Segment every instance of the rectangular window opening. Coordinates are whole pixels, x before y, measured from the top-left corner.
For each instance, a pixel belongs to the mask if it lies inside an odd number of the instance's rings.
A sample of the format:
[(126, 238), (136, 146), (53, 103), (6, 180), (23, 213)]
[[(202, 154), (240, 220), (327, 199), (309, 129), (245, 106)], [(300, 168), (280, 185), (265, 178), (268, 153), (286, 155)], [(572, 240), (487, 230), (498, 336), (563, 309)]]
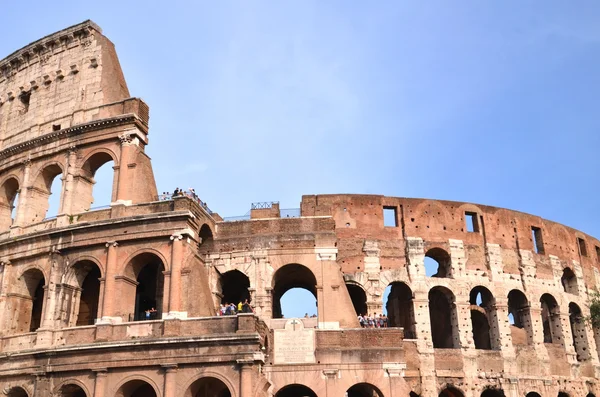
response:
[(595, 246), (596, 256), (596, 260), (599, 264), (600, 262), (600, 248), (599, 246)]
[(466, 228), (467, 232), (473, 232), (477, 233), (480, 231), (479, 228), (477, 213), (471, 212), (465, 212), (465, 214)]
[(579, 249), (580, 255), (585, 257), (589, 256), (587, 254), (587, 249), (586, 245), (585, 240), (581, 238), (577, 238), (577, 241)]
[(383, 208), (384, 222), (384, 226), (387, 227), (398, 227), (397, 211), (397, 207), (390, 207), (384, 206)]
[(52, 125), (52, 130), (55, 131), (60, 131), (61, 129), (61, 125), (59, 124), (56, 124)]
[(542, 232), (541, 228), (532, 226), (531, 228), (533, 245), (535, 252), (539, 254), (544, 254), (544, 248), (543, 241)]

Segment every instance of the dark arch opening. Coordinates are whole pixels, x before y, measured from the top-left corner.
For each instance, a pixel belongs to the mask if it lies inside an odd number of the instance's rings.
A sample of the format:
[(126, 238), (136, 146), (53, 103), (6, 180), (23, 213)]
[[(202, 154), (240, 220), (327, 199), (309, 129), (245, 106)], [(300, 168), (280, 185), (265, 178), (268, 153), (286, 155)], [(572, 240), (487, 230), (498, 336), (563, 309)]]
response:
[(497, 346), (492, 343), (492, 336), (498, 334), (497, 324), (495, 320), (496, 316), (496, 311), (494, 307), (495, 301), (490, 291), (486, 287), (479, 286), (472, 289), (470, 293), (470, 309), (473, 339), (476, 349), (490, 350)]
[(371, 384), (367, 383), (358, 383), (349, 388), (346, 393), (346, 397), (383, 397), (383, 395), (379, 389)]
[(140, 380), (131, 380), (122, 385), (117, 392), (115, 397), (157, 397), (156, 393), (154, 389), (151, 385), (144, 381)]
[(508, 295), (508, 305), (509, 319), (512, 341), (512, 345), (529, 345), (533, 343), (533, 333), (531, 321), (530, 308), (529, 302), (523, 292), (515, 289), (510, 291)]
[(426, 275), (430, 277), (447, 278), (451, 278), (451, 258), (449, 254), (444, 250), (440, 248), (432, 248), (425, 253)]
[(565, 268), (561, 277), (561, 283), (565, 292), (573, 294), (578, 294), (577, 279), (573, 271), (569, 268)]
[(231, 270), (221, 275), (221, 279), (222, 295), (221, 304), (232, 303), (237, 304), (246, 300), (251, 301), (249, 289), (250, 287), (250, 279), (244, 274), (237, 270)]
[(75, 384), (66, 384), (61, 387), (60, 392), (60, 397), (87, 397), (87, 396), (84, 390), (79, 386)]
[(357, 315), (367, 315), (367, 299), (366, 294), (363, 288), (357, 284), (346, 282), (346, 287), (352, 302), (355, 311)]
[(464, 397), (463, 393), (459, 390), (453, 387), (449, 386), (441, 391), (439, 394), (439, 397)]
[(213, 240), (213, 235), (212, 231), (208, 225), (207, 224), (203, 224), (200, 229), (199, 232), (200, 244), (203, 244)]
[(569, 318), (572, 334), (572, 338), (578, 361), (584, 361), (590, 358), (586, 329), (585, 328), (585, 319), (582, 314), (581, 310), (578, 305), (573, 302), (569, 304)]
[(26, 391), (22, 388), (17, 386), (11, 388), (6, 395), (8, 396), (6, 397), (28, 397), (28, 395)]
[(231, 393), (226, 384), (219, 379), (212, 377), (204, 377), (197, 380), (191, 385), (187, 391), (184, 396), (187, 397), (231, 397)]
[(419, 397), (421, 396), (413, 391), (412, 390), (409, 394), (409, 397)]
[(0, 230), (5, 231), (11, 227), (14, 221), (15, 215), (15, 209), (18, 202), (18, 196), (20, 188), (18, 181), (14, 178), (10, 178), (4, 182), (0, 191)]
[(564, 392), (559, 392), (558, 395), (558, 397), (570, 397), (568, 393)]
[(385, 303), (384, 302), (388, 318), (389, 327), (400, 327), (404, 328), (404, 339), (416, 339), (414, 311), (412, 290), (405, 283), (399, 282), (390, 283), (390, 292)]
[(61, 209), (62, 189), (63, 182), (62, 177), (63, 172), (61, 167), (57, 164), (52, 164), (43, 169), (37, 178), (35, 185), (36, 189), (32, 189), (31, 196), (32, 205), (28, 207), (30, 219), (29, 222), (34, 223), (58, 215)]
[(29, 269), (21, 277), (25, 285), (25, 290), (30, 300), (25, 302), (25, 309), (23, 313), (27, 318), (19, 319), (20, 323), (23, 319), (25, 322), (21, 330), (25, 332), (34, 332), (41, 326), (42, 314), (43, 312), (45, 279), (42, 272), (37, 269)]
[(531, 392), (527, 393), (526, 397), (541, 397), (541, 395), (536, 392)]
[(586, 397), (595, 397), (595, 395), (594, 394), (590, 392), (590, 393), (587, 394)]
[(97, 152), (88, 158), (82, 167), (83, 175), (85, 179), (80, 180), (79, 192), (87, 197), (81, 202), (82, 208), (74, 208), (75, 212), (86, 211), (93, 207), (97, 208), (101, 206), (109, 205), (115, 198), (113, 195), (115, 180), (114, 160), (111, 155), (105, 152)]
[(81, 293), (79, 303), (79, 309), (75, 326), (93, 325), (98, 315), (98, 309), (99, 301), (101, 272), (97, 265), (91, 261), (85, 261), (77, 262), (73, 267), (78, 285), (81, 289)]
[(278, 391), (275, 395), (275, 397), (317, 397), (316, 393), (306, 386), (299, 384), (291, 384), (284, 387)]
[(556, 300), (552, 295), (545, 293), (540, 299), (543, 330), (544, 338), (544, 343), (560, 343), (562, 339), (562, 332), (559, 315), (559, 307)]
[[(312, 294), (315, 300), (315, 312), (317, 309), (316, 303), (317, 297), (316, 287), (317, 283), (314, 275), (310, 269), (305, 266), (298, 264), (287, 264), (276, 271), (273, 278), (273, 318), (282, 318), (284, 314), (282, 310), (281, 299), (285, 293), (292, 289), (300, 288), (309, 292)], [(303, 302), (306, 304), (311, 305), (312, 302)]]
[(502, 389), (498, 389), (488, 388), (490, 389), (486, 389), (481, 393), (481, 397), (504, 397), (505, 395), (503, 390)]
[(431, 327), (432, 341), (435, 348), (459, 348), (457, 321), (457, 315), (455, 305), (455, 298), (451, 291), (443, 287), (433, 287), (429, 293), (429, 307)]
[(160, 259), (156, 255), (148, 253), (144, 253), (135, 257), (128, 266), (128, 270), (133, 272), (134, 277), (138, 284), (135, 291), (135, 299), (134, 320), (145, 320), (160, 319), (162, 314), (164, 283), (164, 277), (163, 273), (165, 269), (164, 265)]

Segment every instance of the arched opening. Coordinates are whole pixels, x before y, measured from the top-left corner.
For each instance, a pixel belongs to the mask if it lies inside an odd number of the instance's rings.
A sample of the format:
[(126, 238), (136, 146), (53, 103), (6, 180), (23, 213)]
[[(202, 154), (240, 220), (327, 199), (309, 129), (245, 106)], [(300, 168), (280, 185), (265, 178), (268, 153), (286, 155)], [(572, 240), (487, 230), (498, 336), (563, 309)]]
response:
[(511, 290), (508, 295), (508, 305), (509, 319), (512, 341), (513, 346), (525, 345), (529, 345), (533, 344), (533, 331), (532, 327), (529, 302), (523, 292), (516, 290)]
[(133, 298), (134, 303), (133, 320), (150, 320), (162, 318), (164, 283), (164, 275), (165, 267), (160, 258), (153, 254), (149, 253), (143, 253), (133, 258), (128, 265), (126, 271), (126, 275), (137, 282), (137, 287), (131, 287), (131, 282), (122, 282), (123, 296), (127, 297), (128, 300)]
[(86, 393), (85, 392), (79, 385), (73, 384), (66, 384), (61, 387), (60, 392), (60, 397), (87, 397)]
[(20, 188), (18, 181), (14, 178), (8, 178), (2, 185), (0, 189), (0, 231), (4, 231), (10, 228), (13, 223), (16, 216), (16, 206), (18, 203), (18, 196)]
[(394, 282), (389, 285), (390, 290), (387, 296), (387, 300), (384, 304), (388, 318), (388, 323), (390, 327), (400, 327), (404, 328), (404, 339), (416, 339), (414, 311), (412, 290), (405, 283), (399, 282)]
[(98, 317), (98, 311), (100, 288), (100, 284), (101, 272), (97, 265), (92, 261), (85, 260), (76, 263), (73, 268), (76, 286), (80, 288), (81, 292), (79, 298), (79, 305), (75, 324), (69, 324), (77, 326), (93, 325)]
[(426, 276), (430, 277), (447, 278), (452, 278), (451, 259), (449, 254), (444, 250), (440, 248), (432, 248), (425, 253), (425, 257), (424, 259), (426, 272)]
[(199, 231), (199, 235), (200, 243), (201, 245), (209, 242), (213, 240), (213, 235), (212, 231), (208, 225), (207, 224), (203, 224), (200, 229)]
[(454, 294), (446, 288), (442, 287), (434, 287), (429, 292), (429, 308), (431, 328), (432, 340), (434, 348), (460, 348), (458, 328), (458, 322)]
[(113, 197), (115, 178), (114, 160), (110, 154), (105, 152), (97, 152), (88, 158), (83, 165), (81, 169), (81, 175), (77, 178), (77, 190), (78, 194), (73, 203), (73, 212), (75, 213), (89, 210), (91, 209), (109, 205), (114, 201), (115, 197)]
[(577, 361), (584, 361), (590, 358), (588, 341), (585, 326), (585, 320), (578, 305), (574, 303), (569, 303), (569, 317), (571, 329), (573, 343), (577, 356)]
[(57, 164), (52, 164), (43, 169), (38, 175), (34, 184), (33, 189), (29, 189), (30, 195), (28, 202), (26, 214), (28, 223), (33, 223), (40, 222), (45, 219), (58, 215), (61, 209), (62, 189), (62, 168)]
[(346, 393), (346, 397), (383, 397), (383, 395), (379, 389), (371, 384), (367, 383), (358, 383), (349, 388)]
[(367, 299), (366, 294), (364, 290), (360, 285), (353, 283), (346, 282), (346, 286), (347, 290), (352, 302), (355, 311), (358, 316), (367, 314)]
[(542, 295), (540, 300), (541, 306), (541, 311), (544, 339), (544, 343), (562, 343), (562, 330), (559, 317), (560, 313), (559, 307), (556, 300), (552, 295), (546, 293)]
[(472, 289), (470, 293), (470, 309), (473, 338), (476, 349), (490, 350), (493, 349), (499, 349), (499, 343), (497, 342), (499, 337), (498, 327), (496, 318), (495, 299), (489, 290), (485, 287), (479, 286)]
[(316, 393), (306, 386), (299, 384), (292, 384), (282, 387), (275, 395), (275, 397), (317, 397)]
[(150, 384), (144, 381), (140, 380), (131, 380), (122, 385), (116, 393), (115, 397), (157, 397), (156, 391), (154, 389)]
[(250, 287), (250, 279), (244, 274), (237, 270), (232, 270), (221, 275), (221, 281), (222, 295), (221, 304), (233, 303), (237, 306), (238, 302), (245, 302), (245, 300), (251, 301), (249, 289)]
[(17, 322), (16, 327), (19, 332), (35, 332), (41, 325), (44, 300), (44, 293), (45, 279), (43, 273), (37, 269), (29, 269), (23, 273), (20, 277), (22, 284), (21, 290), (23, 294), (19, 296), (17, 304), (18, 307), (16, 319)]
[(564, 392), (559, 392), (558, 395), (558, 397), (570, 397), (568, 393)]
[(413, 391), (412, 390), (409, 394), (409, 397), (419, 397), (421, 396)]
[(541, 395), (539, 393), (535, 392), (530, 392), (528, 393), (527, 393), (526, 397), (541, 397)]
[(504, 391), (502, 389), (498, 389), (488, 388), (489, 389), (485, 389), (481, 394), (481, 397), (504, 397), (505, 395)]
[(464, 394), (459, 390), (458, 389), (451, 386), (448, 386), (439, 393), (439, 397), (464, 397)]
[[(298, 264), (287, 264), (276, 271), (273, 277), (273, 283), (272, 300), (273, 304), (272, 313), (273, 318), (294, 317), (302, 317), (306, 312), (309, 316), (312, 314), (317, 314), (317, 303), (316, 278), (310, 269), (305, 266)], [(291, 301), (284, 300), (284, 294), (287, 295), (289, 290), (290, 296), (296, 298)], [(298, 289), (305, 290), (300, 292)], [(312, 297), (308, 294), (312, 294)]]
[(231, 392), (225, 383), (219, 379), (212, 377), (204, 377), (197, 380), (189, 387), (184, 396), (185, 397), (231, 397)]
[(13, 387), (6, 393), (7, 397), (28, 397), (28, 395), (26, 391), (22, 388), (17, 386), (15, 387)]
[(573, 271), (569, 268), (565, 268), (561, 277), (561, 283), (565, 292), (572, 294), (578, 294), (577, 279)]

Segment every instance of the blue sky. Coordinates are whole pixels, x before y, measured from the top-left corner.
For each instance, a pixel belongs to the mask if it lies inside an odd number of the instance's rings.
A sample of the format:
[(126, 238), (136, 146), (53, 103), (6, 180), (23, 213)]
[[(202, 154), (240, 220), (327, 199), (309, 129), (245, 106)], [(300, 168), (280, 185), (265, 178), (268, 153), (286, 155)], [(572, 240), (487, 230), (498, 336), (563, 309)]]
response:
[(600, 237), (600, 214), (598, 210), (600, 127), (600, 5), (597, 1), (493, 2), (470, 1), (384, 2), (311, 1), (239, 2), (65, 1), (48, 6), (44, 1), (5, 3), (0, 14), (0, 58), (42, 36), (87, 19), (93, 19), (115, 44), (132, 95), (142, 97), (151, 107), (150, 154), (159, 191), (193, 186), (210, 207), (224, 216), (243, 215), (254, 201), (280, 201), (283, 207), (298, 207), (302, 194), (331, 193), (364, 193), (469, 201), (530, 212)]

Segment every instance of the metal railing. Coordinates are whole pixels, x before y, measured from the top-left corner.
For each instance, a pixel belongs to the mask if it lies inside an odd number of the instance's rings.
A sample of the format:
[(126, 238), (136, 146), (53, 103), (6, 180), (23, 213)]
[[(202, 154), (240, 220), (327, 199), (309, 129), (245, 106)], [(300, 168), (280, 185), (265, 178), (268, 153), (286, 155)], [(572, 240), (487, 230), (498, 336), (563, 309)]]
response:
[(279, 202), (275, 201), (271, 201), (273, 202), (259, 202), (251, 203), (251, 208), (252, 210), (259, 209), (270, 209), (272, 208), (274, 204), (279, 204)]

